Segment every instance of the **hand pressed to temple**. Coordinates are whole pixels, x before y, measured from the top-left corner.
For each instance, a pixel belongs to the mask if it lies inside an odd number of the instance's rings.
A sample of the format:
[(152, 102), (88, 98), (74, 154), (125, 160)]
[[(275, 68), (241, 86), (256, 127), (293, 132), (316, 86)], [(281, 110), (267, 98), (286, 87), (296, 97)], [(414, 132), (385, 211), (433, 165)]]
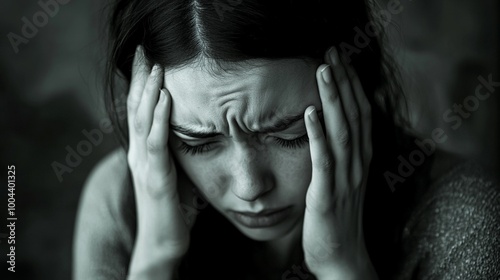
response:
[(323, 131), (317, 110), (312, 105), (305, 110), (306, 127), (309, 137), (312, 165), (312, 179), (306, 195), (306, 206), (303, 233), (303, 246), (307, 265), (312, 273), (319, 279), (365, 279), (378, 279), (367, 253), (363, 236), (362, 216), (366, 182), (372, 154), (371, 131), (371, 109), (360, 82), (352, 66), (341, 61), (335, 47), (326, 53), (326, 60), (330, 65), (320, 65), (317, 72), (317, 80), (321, 100), (325, 131)]

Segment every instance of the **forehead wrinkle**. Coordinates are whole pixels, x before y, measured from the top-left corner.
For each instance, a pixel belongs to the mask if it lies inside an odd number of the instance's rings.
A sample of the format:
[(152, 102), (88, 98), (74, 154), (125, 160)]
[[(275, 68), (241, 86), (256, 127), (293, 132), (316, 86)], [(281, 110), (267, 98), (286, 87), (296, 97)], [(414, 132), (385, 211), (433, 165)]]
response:
[[(214, 111), (222, 111), (222, 117), (228, 121), (221, 120), (226, 126), (231, 119), (234, 119), (236, 124), (245, 132), (251, 132), (250, 126), (255, 122), (259, 122), (261, 119), (262, 109), (261, 103), (268, 103), (266, 95), (261, 94), (265, 91), (263, 89), (267, 81), (261, 74), (257, 72), (252, 75), (243, 76), (239, 75), (229, 78), (228, 88), (215, 92), (210, 99), (215, 105)], [(238, 82), (233, 82), (236, 78)]]
[[(263, 73), (259, 73), (260, 79), (262, 81), (258, 90), (260, 94), (258, 99), (252, 104), (255, 106), (250, 106), (249, 113), (246, 118), (245, 121), (250, 124), (249, 130), (253, 131), (259, 131), (269, 123), (271, 123), (278, 116), (277, 113), (282, 107), (286, 105), (286, 102), (282, 102), (287, 98), (288, 87), (293, 86), (289, 82), (286, 76), (279, 71), (274, 71), (269, 69)], [(250, 120), (251, 116), (255, 116), (254, 121)], [(277, 75), (272, 72), (281, 73)]]
[[(189, 70), (195, 77), (183, 76), (181, 85), (176, 90), (179, 99), (185, 99), (182, 95), (182, 90), (195, 101), (191, 104), (183, 102), (183, 110), (184, 116), (179, 116), (185, 120), (195, 120), (197, 124), (206, 124), (201, 126), (191, 123), (193, 127), (215, 130), (226, 134), (234, 134), (232, 126), (242, 128), (237, 130), (257, 131), (261, 128), (275, 121), (277, 117), (281, 117), (289, 111), (295, 109), (294, 104), (300, 103), (304, 99), (299, 95), (308, 95), (313, 83), (316, 89), (315, 71), (310, 71), (311, 77), (305, 77), (303, 71), (299, 71), (302, 67), (289, 68), (285, 71), (281, 71), (281, 64), (268, 64), (272, 67), (242, 69), (245, 71), (236, 71), (230, 74), (226, 73), (215, 79), (205, 76), (197, 68)], [(195, 83), (196, 78), (201, 78)], [(292, 100), (292, 104), (286, 100)], [(290, 75), (295, 78), (290, 79)]]
[(244, 131), (249, 131), (241, 117), (248, 116), (249, 99), (248, 95), (242, 92), (238, 92), (227, 95), (217, 100), (217, 107), (215, 111), (221, 111), (219, 122), (229, 131), (229, 135), (232, 135), (236, 133), (235, 129), (237, 125)]

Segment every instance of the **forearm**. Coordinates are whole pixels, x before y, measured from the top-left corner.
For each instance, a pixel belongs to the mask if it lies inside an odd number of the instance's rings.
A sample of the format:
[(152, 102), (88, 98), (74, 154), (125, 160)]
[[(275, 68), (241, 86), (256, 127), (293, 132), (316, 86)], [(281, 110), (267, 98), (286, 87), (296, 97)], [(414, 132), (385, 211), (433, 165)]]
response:
[[(169, 249), (163, 249), (156, 247), (137, 246), (133, 253), (129, 268), (128, 280), (155, 280), (159, 279), (163, 280), (167, 279), (170, 280), (177, 279), (178, 268), (182, 259), (169, 253)], [(149, 248), (148, 250), (144, 250), (143, 248)]]

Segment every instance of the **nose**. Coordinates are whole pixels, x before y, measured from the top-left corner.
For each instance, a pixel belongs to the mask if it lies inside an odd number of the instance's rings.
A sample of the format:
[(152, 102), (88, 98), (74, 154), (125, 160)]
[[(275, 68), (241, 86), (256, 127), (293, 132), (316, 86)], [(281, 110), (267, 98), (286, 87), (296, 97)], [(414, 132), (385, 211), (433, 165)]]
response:
[(231, 189), (232, 193), (240, 199), (247, 201), (254, 201), (266, 194), (274, 188), (274, 181), (272, 171), (267, 166), (265, 162), (265, 156), (259, 150), (252, 146), (246, 145), (237, 152), (234, 160), (229, 167), (232, 171)]

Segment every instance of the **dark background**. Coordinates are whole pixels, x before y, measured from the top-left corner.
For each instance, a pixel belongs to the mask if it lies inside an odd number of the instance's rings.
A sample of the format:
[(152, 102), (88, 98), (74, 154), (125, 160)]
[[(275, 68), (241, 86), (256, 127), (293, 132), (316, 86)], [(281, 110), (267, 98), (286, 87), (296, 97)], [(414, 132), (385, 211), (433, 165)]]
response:
[[(78, 145), (87, 138), (82, 131), (100, 130), (100, 122), (107, 120), (103, 108), (101, 82), (105, 57), (103, 46), (104, 5), (108, 2), (71, 0), (58, 9), (27, 43), (20, 44), (17, 54), (7, 36), (12, 32), (21, 36), (24, 23), (21, 19), (25, 16), (31, 23), (36, 13), (43, 10), (37, 1), (3, 0), (0, 4), (0, 98), (0, 171), (0, 279), (71, 279), (72, 241), (78, 201), (84, 181), (94, 165), (117, 145), (112, 133), (103, 133), (102, 139), (91, 146), (92, 150), (59, 179), (51, 166), (55, 161), (65, 165), (68, 149), (77, 149)], [(411, 111), (411, 121), (423, 138), (430, 138), (432, 129), (443, 128), (449, 139), (439, 147), (479, 161), (491, 172), (497, 176), (500, 162), (499, 135), (499, 88), (486, 100), (455, 130), (441, 116), (456, 103), (461, 104), (466, 97), (474, 94), (475, 87), (479, 84), (477, 77), (492, 74), (494, 81), (500, 81), (499, 68), (499, 2), (491, 0), (476, 1), (452, 0), (400, 0), (403, 10), (393, 17), (394, 21), (390, 28), (394, 56), (402, 69), (404, 87), (407, 93)], [(7, 212), (7, 165), (16, 165), (16, 277), (2, 277), (7, 270), (6, 218)], [(381, 9), (385, 8), (386, 3), (381, 3)]]

